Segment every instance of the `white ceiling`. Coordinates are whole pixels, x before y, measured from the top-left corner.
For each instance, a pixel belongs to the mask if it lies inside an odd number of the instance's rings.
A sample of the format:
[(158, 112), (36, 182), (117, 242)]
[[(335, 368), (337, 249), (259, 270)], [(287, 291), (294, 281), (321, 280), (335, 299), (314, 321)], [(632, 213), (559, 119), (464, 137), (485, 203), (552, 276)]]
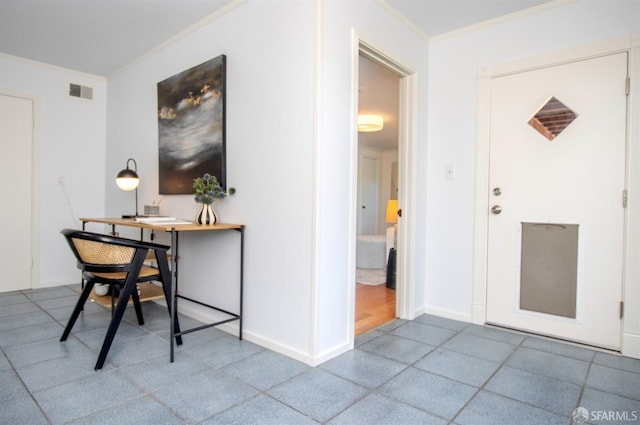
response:
[(466, 27), (498, 18), (551, 2), (551, 0), (383, 0), (410, 21), (423, 32), (431, 37), (454, 31)]
[(0, 52), (97, 75), (108, 76), (232, 2), (232, 0), (0, 0)]
[[(223, 9), (244, 3), (247, 0), (0, 0), (0, 52), (49, 64), (103, 76), (109, 76), (166, 42), (212, 18)], [(384, 6), (412, 25), (427, 37), (440, 35), (540, 5), (551, 0), (377, 0)], [(360, 74), (360, 107), (371, 112), (378, 112), (385, 116), (385, 130), (360, 137), (370, 145), (384, 148), (384, 144), (397, 137), (397, 105), (387, 103), (392, 91), (397, 90), (397, 82), (389, 78), (389, 72), (378, 67), (364, 64)], [(375, 87), (375, 92), (367, 92), (367, 87)], [(387, 87), (388, 83), (396, 87)]]
[[(0, 0), (0, 52), (97, 75), (108, 76), (154, 48), (223, 8), (242, 3), (246, 0)], [(438, 35), (546, 3), (551, 0), (377, 0), (396, 11), (427, 35), (432, 36)]]

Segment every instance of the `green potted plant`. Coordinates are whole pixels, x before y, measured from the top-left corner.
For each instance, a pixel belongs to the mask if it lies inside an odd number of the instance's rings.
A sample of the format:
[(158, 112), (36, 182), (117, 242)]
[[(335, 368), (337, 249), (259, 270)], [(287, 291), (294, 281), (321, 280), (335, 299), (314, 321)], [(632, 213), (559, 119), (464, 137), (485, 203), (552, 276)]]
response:
[(195, 194), (195, 201), (200, 204), (200, 208), (195, 218), (195, 222), (203, 225), (212, 224), (216, 224), (218, 219), (215, 211), (213, 208), (213, 203), (235, 193), (235, 189), (231, 188), (227, 191), (222, 188), (215, 176), (206, 172), (202, 177), (195, 178), (193, 182), (193, 187)]

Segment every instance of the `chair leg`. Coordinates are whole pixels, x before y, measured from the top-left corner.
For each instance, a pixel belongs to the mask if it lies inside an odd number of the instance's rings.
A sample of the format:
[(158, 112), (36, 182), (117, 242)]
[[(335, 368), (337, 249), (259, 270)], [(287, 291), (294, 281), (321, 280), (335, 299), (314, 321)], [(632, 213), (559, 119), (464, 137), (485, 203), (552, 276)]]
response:
[(132, 297), (135, 310), (139, 325), (141, 326), (144, 325), (144, 321), (141, 307), (141, 303), (139, 297), (139, 295), (137, 289), (137, 285), (134, 289), (132, 293)]
[(127, 281), (120, 291), (120, 295), (113, 316), (106, 333), (104, 341), (95, 366), (95, 370), (98, 370), (102, 368), (122, 318), (128, 303), (129, 298), (136, 287), (136, 281), (127, 279)]
[(88, 281), (85, 285), (80, 295), (70, 318), (69, 319), (67, 324), (60, 339), (60, 342), (66, 341), (80, 313), (94, 286), (95, 282), (93, 281)]
[(115, 306), (115, 290), (113, 285), (109, 285), (109, 291), (111, 298), (111, 314), (112, 318), (113, 318)]

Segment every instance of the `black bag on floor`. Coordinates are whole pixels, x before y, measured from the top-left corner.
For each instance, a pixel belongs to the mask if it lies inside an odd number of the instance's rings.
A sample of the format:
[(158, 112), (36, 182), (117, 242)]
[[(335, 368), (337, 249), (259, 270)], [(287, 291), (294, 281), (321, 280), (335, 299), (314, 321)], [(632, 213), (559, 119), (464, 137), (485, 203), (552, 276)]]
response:
[(392, 289), (396, 289), (396, 248), (391, 248), (389, 252), (387, 267), (386, 287)]

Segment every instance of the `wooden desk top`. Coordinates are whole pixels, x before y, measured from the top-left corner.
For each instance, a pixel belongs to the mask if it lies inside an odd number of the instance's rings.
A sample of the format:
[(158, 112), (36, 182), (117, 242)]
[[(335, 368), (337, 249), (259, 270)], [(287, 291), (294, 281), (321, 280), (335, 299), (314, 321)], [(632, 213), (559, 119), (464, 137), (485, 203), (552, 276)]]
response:
[(177, 219), (175, 223), (165, 221), (157, 223), (145, 222), (141, 222), (137, 221), (133, 218), (80, 218), (80, 221), (85, 222), (99, 223), (111, 225), (122, 226), (160, 230), (170, 232), (175, 229), (177, 231), (201, 231), (224, 230), (238, 230), (243, 228), (244, 226), (240, 224), (218, 223), (214, 225), (202, 225), (192, 222), (184, 223), (188, 220)]

